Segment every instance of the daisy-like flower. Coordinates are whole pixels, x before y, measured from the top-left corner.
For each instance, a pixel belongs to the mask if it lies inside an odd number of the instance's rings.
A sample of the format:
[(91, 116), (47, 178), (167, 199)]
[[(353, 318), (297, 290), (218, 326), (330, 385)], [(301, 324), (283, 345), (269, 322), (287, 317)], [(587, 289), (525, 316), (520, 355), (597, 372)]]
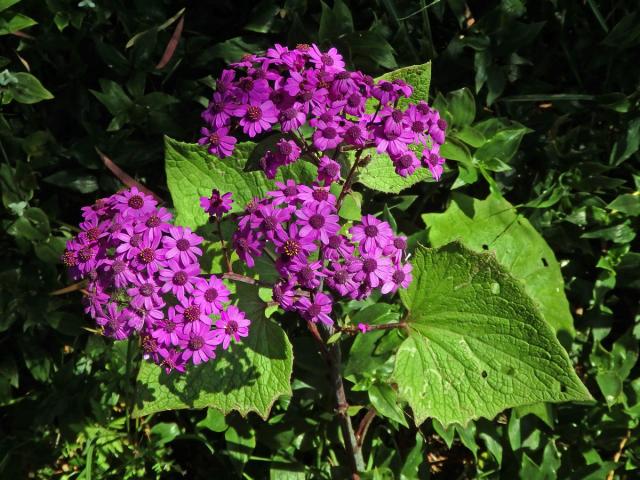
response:
[(401, 154), (397, 155), (390, 155), (392, 162), (394, 165), (396, 173), (402, 177), (406, 177), (414, 172), (421, 164), (416, 156), (413, 151), (409, 150)]
[(332, 48), (326, 52), (322, 53), (316, 44), (312, 44), (308, 53), (311, 61), (317, 68), (322, 68), (328, 72), (337, 73), (344, 70), (345, 64), (342, 57), (338, 52), (336, 48)]
[(300, 156), (302, 150), (298, 146), (295, 141), (282, 138), (276, 144), (274, 154), (278, 157), (279, 161), (282, 165), (287, 165), (292, 163), (296, 161)]
[(280, 182), (275, 182), (276, 187), (278, 187), (278, 190), (267, 192), (267, 193), (273, 200), (272, 202), (274, 206), (276, 206), (282, 203), (285, 203), (289, 205), (294, 205), (298, 197), (299, 191), (298, 186), (294, 180), (288, 179), (284, 184)]
[(114, 208), (124, 216), (129, 217), (138, 218), (156, 207), (157, 203), (152, 197), (140, 191), (135, 186), (128, 190), (125, 190), (115, 195), (114, 199), (115, 201)]
[(323, 272), (323, 265), (321, 261), (308, 262), (307, 260), (299, 257), (295, 257), (286, 265), (286, 269), (291, 273), (295, 274), (296, 279), (301, 286), (311, 289), (317, 288), (320, 284), (320, 279), (326, 275)]
[(170, 225), (169, 223), (172, 218), (172, 214), (163, 207), (159, 209), (151, 211), (141, 222), (136, 224), (134, 228), (134, 233), (140, 234), (153, 241), (156, 237), (161, 237), (163, 233), (168, 232)]
[(276, 208), (271, 204), (265, 204), (258, 207), (257, 213), (251, 223), (251, 227), (254, 229), (260, 229), (265, 236), (270, 240), (273, 241), (275, 235), (278, 230), (283, 228), (282, 226), (290, 220), (293, 209), (292, 207), (280, 208)]
[(230, 301), (230, 292), (222, 280), (212, 274), (208, 280), (206, 280), (200, 277), (196, 282), (194, 291), (192, 293), (193, 303), (200, 306), (201, 310), (206, 314), (217, 314), (223, 309), (223, 305)]
[(347, 296), (353, 291), (358, 289), (359, 283), (355, 281), (353, 273), (349, 271), (346, 265), (342, 265), (336, 262), (332, 264), (331, 269), (327, 269), (327, 285), (342, 296)]
[(227, 309), (222, 311), (220, 315), (220, 319), (215, 323), (215, 327), (213, 339), (213, 343), (217, 345), (221, 344), (224, 350), (228, 349), (232, 339), (236, 342), (240, 342), (242, 337), (247, 337), (249, 333), (249, 326), (251, 322), (246, 316), (244, 312), (240, 310), (235, 306), (231, 305)]
[(201, 137), (198, 141), (198, 145), (206, 145), (209, 153), (220, 158), (224, 158), (232, 155), (237, 139), (229, 134), (228, 136), (229, 128), (224, 126), (215, 129), (204, 127), (200, 130)]
[(312, 187), (305, 185), (299, 185), (298, 188), (299, 193), (297, 199), (304, 204), (321, 203), (327, 203), (334, 207), (337, 203), (337, 199), (329, 190), (329, 186), (321, 186), (317, 185)]
[(329, 244), (329, 236), (334, 235), (340, 230), (339, 217), (334, 213), (335, 209), (330, 205), (326, 203), (316, 203), (304, 207), (296, 211), (297, 222), (300, 227), (299, 233), (303, 237), (310, 237), (311, 240), (319, 240), (324, 244)]
[(339, 180), (340, 178), (341, 168), (339, 163), (326, 156), (322, 156), (320, 159), (320, 162), (318, 166), (318, 180), (324, 182), (325, 185), (328, 185)]
[(272, 296), (273, 300), (279, 304), (284, 310), (288, 311), (292, 310), (295, 302), (296, 298), (292, 282), (283, 280), (282, 280), (274, 284), (272, 291)]
[(388, 243), (383, 249), (383, 254), (390, 257), (397, 264), (401, 262), (405, 259), (406, 255), (407, 243), (407, 237), (401, 235), (394, 238), (392, 242)]
[(408, 145), (412, 140), (412, 136), (410, 132), (403, 130), (399, 133), (394, 131), (385, 131), (384, 127), (380, 125), (374, 129), (374, 141), (378, 153), (382, 153), (386, 152), (391, 155), (398, 155), (408, 151)]
[(296, 308), (301, 314), (305, 320), (315, 322), (313, 323), (321, 322), (327, 325), (332, 325), (333, 321), (329, 315), (332, 311), (332, 300), (330, 296), (321, 292), (316, 292), (312, 298), (302, 297), (296, 302)]
[(446, 160), (435, 153), (433, 153), (428, 149), (424, 149), (423, 154), (422, 161), (429, 169), (434, 179), (437, 181), (439, 180), (443, 172), (443, 165)]
[(279, 121), (281, 125), (281, 130), (284, 132), (297, 131), (306, 121), (306, 116), (304, 112), (297, 108), (292, 106), (288, 108), (281, 111), (279, 115)]
[(146, 271), (149, 275), (153, 275), (166, 265), (165, 249), (160, 248), (160, 237), (157, 237), (152, 240), (147, 238), (143, 239), (138, 252), (132, 261), (132, 266), (139, 271)]
[(162, 305), (163, 301), (160, 296), (160, 288), (153, 278), (143, 274), (138, 274), (135, 279), (135, 280), (127, 290), (127, 294), (132, 298), (131, 302), (134, 307), (141, 308), (152, 309), (153, 307)]
[(212, 127), (219, 128), (228, 125), (230, 119), (233, 114), (236, 107), (234, 106), (231, 98), (226, 94), (219, 92), (215, 92), (206, 110), (203, 111), (202, 116), (203, 120)]
[(202, 237), (195, 234), (189, 229), (184, 227), (171, 227), (169, 230), (169, 235), (164, 237), (163, 241), (163, 245), (165, 249), (165, 258), (168, 260), (175, 258), (179, 259), (183, 265), (189, 264), (197, 261), (197, 257), (202, 255), (202, 250), (198, 247), (203, 241)]
[(135, 280), (135, 273), (130, 268), (128, 263), (122, 259), (114, 258), (116, 259), (111, 259), (105, 260), (102, 266), (104, 272), (109, 275), (116, 288), (122, 288)]
[(160, 271), (159, 278), (160, 282), (163, 283), (161, 290), (164, 293), (172, 292), (181, 302), (185, 301), (186, 295), (192, 292), (194, 288), (194, 284), (197, 280), (200, 273), (200, 266), (196, 263), (188, 264), (184, 266), (174, 260), (170, 260), (167, 264), (167, 268)]
[(180, 339), (179, 334), (183, 325), (176, 319), (175, 307), (169, 307), (167, 317), (157, 323), (151, 331), (151, 335), (157, 340), (159, 344), (166, 345), (171, 345), (178, 346)]
[(377, 248), (383, 248), (393, 240), (393, 231), (388, 223), (380, 220), (371, 215), (364, 215), (360, 224), (355, 225), (348, 230), (352, 236), (352, 241), (358, 242), (362, 251), (367, 252)]
[(391, 260), (387, 257), (382, 256), (382, 250), (376, 247), (368, 252), (362, 254), (360, 258), (351, 262), (348, 267), (349, 272), (353, 273), (356, 280), (366, 282), (371, 288), (375, 288), (387, 282), (391, 277), (393, 272), (392, 269)]
[(105, 336), (112, 338), (116, 340), (121, 340), (127, 337), (129, 333), (127, 324), (128, 316), (124, 311), (118, 311), (116, 302), (110, 302), (103, 313), (98, 317), (96, 317), (96, 322), (103, 327)]
[(221, 194), (219, 190), (213, 189), (209, 197), (200, 197), (200, 205), (204, 210), (207, 213), (212, 217), (217, 218), (222, 218), (223, 215), (231, 210), (231, 206), (233, 201), (231, 192)]
[(265, 131), (269, 131), (273, 124), (277, 123), (277, 111), (272, 101), (268, 101), (261, 103), (241, 106), (236, 112), (241, 116), (240, 124), (243, 128), (244, 133), (248, 135), (252, 138)]
[(206, 325), (207, 327), (211, 325), (212, 321), (208, 315), (204, 313), (204, 309), (198, 304), (196, 304), (193, 298), (189, 297), (183, 302), (175, 306), (175, 315), (174, 319), (179, 323), (182, 324), (182, 331), (188, 335), (194, 326), (202, 324)]
[(300, 235), (298, 225), (295, 223), (291, 223), (287, 229), (278, 230), (273, 241), (276, 247), (276, 252), (283, 256), (283, 260), (287, 262), (297, 257), (306, 258), (310, 252), (316, 250), (317, 247), (313, 241), (308, 237), (304, 237)]
[(215, 333), (208, 325), (198, 324), (194, 324), (192, 328), (188, 331), (184, 331), (180, 333), (180, 346), (183, 350), (181, 357), (184, 361), (191, 360), (195, 366), (206, 362), (210, 359), (215, 358)]
[(246, 263), (249, 268), (253, 268), (255, 264), (254, 256), (261, 256), (264, 244), (256, 235), (252, 230), (249, 229), (237, 230), (233, 235), (232, 242), (234, 247), (240, 259)]
[(353, 255), (354, 249), (353, 244), (346, 239), (346, 237), (340, 234), (338, 234), (329, 236), (329, 241), (323, 248), (324, 258), (338, 261), (341, 258), (348, 259)]
[(182, 352), (178, 348), (159, 346), (157, 349), (157, 355), (159, 358), (155, 361), (164, 368), (166, 373), (169, 374), (174, 371), (182, 373), (186, 372), (186, 362), (182, 358)]
[(135, 232), (135, 229), (133, 225), (126, 225), (121, 232), (115, 235), (115, 237), (119, 243), (116, 249), (116, 254), (126, 259), (134, 259), (140, 250), (140, 247), (144, 239), (143, 232)]
[(408, 287), (412, 280), (412, 273), (411, 275), (412, 267), (410, 263), (398, 266), (394, 269), (392, 274), (383, 284), (380, 291), (384, 294), (397, 291), (400, 288), (408, 288)]
[(336, 148), (343, 140), (342, 133), (342, 129), (336, 124), (328, 124), (323, 127), (317, 128), (313, 135), (313, 143), (315, 147), (322, 151)]

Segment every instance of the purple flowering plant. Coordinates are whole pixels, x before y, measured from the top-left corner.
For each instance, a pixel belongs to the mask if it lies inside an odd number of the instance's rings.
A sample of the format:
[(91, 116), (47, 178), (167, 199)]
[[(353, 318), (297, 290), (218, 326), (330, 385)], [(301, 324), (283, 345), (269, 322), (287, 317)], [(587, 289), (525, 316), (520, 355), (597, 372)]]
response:
[[(179, 224), (172, 224), (172, 212), (159, 204), (159, 199), (137, 185), (83, 208), (79, 234), (69, 241), (62, 259), (73, 279), (84, 282), (84, 309), (95, 321), (102, 335), (118, 340), (137, 338), (146, 363), (141, 366), (137, 381), (161, 392), (163, 400), (145, 400), (135, 413), (142, 415), (169, 408), (214, 407), (226, 413), (255, 411), (265, 418), (278, 396), (291, 394), (292, 347), (283, 329), (269, 318), (277, 310), (284, 327), (293, 319), (309, 331), (329, 369), (351, 473), (363, 471), (362, 443), (349, 417), (340, 346), (341, 336), (354, 336), (352, 355), (361, 337), (396, 334), (394, 376), (369, 377), (354, 386), (363, 391), (374, 383), (386, 399), (384, 404), (375, 401), (357, 428), (362, 437), (376, 414), (406, 425), (401, 404), (408, 403), (418, 424), (431, 415), (446, 424), (495, 414), (509, 406), (586, 397), (552, 331), (530, 310), (532, 303), (503, 276), (490, 281), (476, 274), (490, 275), (502, 268), (458, 246), (437, 253), (419, 246), (412, 255), (409, 242), (389, 217), (361, 211), (362, 196), (354, 184), (376, 185), (365, 177), (370, 162), (393, 172), (392, 185), (412, 186), (411, 177), (426, 174), (436, 181), (442, 177), (447, 123), (400, 74), (375, 80), (361, 71), (351, 71), (335, 47), (323, 52), (317, 45), (299, 45), (292, 49), (277, 44), (261, 55), (247, 55), (223, 71), (202, 118), (204, 123), (196, 146), (168, 140), (166, 157), (174, 159), (168, 176)], [(496, 355), (490, 353), (478, 368), (481, 351), (505, 333), (522, 328), (501, 314), (485, 325), (473, 319), (468, 328), (478, 330), (479, 343), (467, 343), (469, 369), (455, 356), (456, 375), (448, 376), (450, 350), (442, 346), (461, 333), (451, 316), (490, 318), (495, 305), (514, 305), (507, 307), (528, 319), (526, 339), (553, 351), (555, 360), (536, 364), (562, 383), (527, 386), (533, 373), (517, 382), (517, 397), (508, 398), (484, 380)], [(451, 391), (463, 392), (466, 380), (479, 395), (472, 408), (460, 407), (460, 415), (447, 407)], [(161, 374), (185, 378), (191, 395), (188, 402), (166, 386)], [(259, 368), (256, 380), (245, 373), (246, 385), (229, 373), (232, 365)], [(485, 301), (473, 309), (468, 305), (484, 295), (499, 295), (504, 290), (518, 298)], [(497, 384), (508, 385), (515, 370), (506, 363)], [(213, 251), (220, 268), (212, 274), (211, 261), (203, 262), (204, 253)], [(352, 380), (362, 373), (346, 365)], [(399, 296), (407, 312), (400, 316)], [(428, 388), (436, 400), (424, 399)], [(249, 151), (258, 158), (248, 162)], [(209, 393), (199, 391), (207, 384)]]

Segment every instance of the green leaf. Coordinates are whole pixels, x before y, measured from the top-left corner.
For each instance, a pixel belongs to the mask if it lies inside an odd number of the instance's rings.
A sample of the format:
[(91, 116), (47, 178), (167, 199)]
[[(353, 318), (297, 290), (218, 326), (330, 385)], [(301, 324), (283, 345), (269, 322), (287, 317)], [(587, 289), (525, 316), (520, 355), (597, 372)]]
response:
[(19, 72), (12, 75), (18, 80), (18, 82), (10, 85), (9, 90), (17, 102), (25, 104), (33, 104), (45, 100), (53, 99), (54, 97), (40, 82), (37, 78), (29, 73), (23, 72)]
[(503, 162), (508, 163), (517, 151), (521, 142), (523, 136), (532, 130), (523, 127), (521, 128), (512, 128), (498, 132), (476, 151), (474, 156), (476, 160), (482, 163), (489, 163), (492, 159), (497, 159)]
[(22, 0), (0, 0), (0, 12), (1, 12), (20, 2)]
[(31, 18), (25, 15), (21, 14), (16, 14), (9, 21), (0, 18), (0, 36), (10, 34), (27, 28), (37, 24), (37, 22)]
[(423, 215), (422, 217), (429, 230), (428, 234), (431, 245), (437, 247), (459, 239), (469, 248), (477, 252), (488, 251), (492, 252), (499, 263), (508, 270), (511, 275), (523, 282), (526, 293), (530, 296), (540, 309), (544, 319), (557, 331), (562, 331), (573, 336), (573, 320), (564, 291), (564, 283), (560, 268), (553, 252), (544, 239), (535, 229), (526, 218), (518, 214), (513, 206), (507, 201), (490, 195), (484, 200), (475, 199), (461, 194), (454, 194), (451, 204), (444, 213)]
[[(165, 136), (165, 163), (168, 185), (177, 214), (176, 223), (188, 226), (194, 229), (207, 223), (208, 217), (200, 206), (199, 200), (201, 196), (209, 196), (213, 188), (233, 194), (233, 211), (240, 212), (255, 197), (262, 197), (275, 186), (274, 182), (267, 179), (262, 171), (245, 172), (243, 168), (255, 145), (251, 142), (244, 142), (237, 145), (232, 158), (220, 159), (207, 153), (206, 149), (199, 145), (180, 142)], [(307, 162), (299, 161), (290, 166), (279, 169), (276, 180), (293, 179), (300, 183), (311, 183), (316, 175), (313, 166)]]
[(362, 215), (361, 212), (361, 206), (362, 200), (361, 195), (357, 192), (352, 192), (344, 197), (343, 202), (338, 213), (341, 218), (348, 220), (357, 221), (361, 220)]
[(486, 141), (486, 139), (482, 133), (478, 130), (473, 127), (469, 126), (465, 126), (457, 132), (455, 132), (454, 137), (473, 147), (478, 148), (482, 146)]
[(471, 124), (475, 118), (476, 112), (476, 108), (474, 96), (468, 88), (465, 87), (451, 92), (447, 94), (448, 110), (452, 117), (452, 127), (466, 126)]
[(149, 362), (143, 362), (137, 378), (137, 397), (133, 416), (138, 417), (161, 411), (189, 408), (214, 408), (225, 414), (235, 410), (245, 417), (251, 410), (266, 419), (275, 400), (282, 395), (291, 395), (290, 381), (293, 361), (292, 347), (284, 331), (274, 322), (262, 318), (252, 321), (250, 335), (242, 342), (234, 345), (227, 351), (218, 350), (216, 358), (199, 367), (190, 366), (187, 373), (168, 375), (158, 366)]
[(209, 408), (207, 410), (207, 414), (205, 418), (199, 422), (195, 425), (199, 428), (206, 428), (212, 431), (217, 433), (225, 431), (228, 427), (226, 423), (225, 417), (223, 413), (215, 409)]
[(617, 197), (607, 206), (610, 210), (619, 211), (628, 215), (632, 216), (636, 216), (640, 215), (640, 194), (622, 194)]
[(392, 81), (396, 79), (402, 79), (413, 88), (413, 93), (409, 99), (401, 98), (398, 105), (402, 108), (405, 108), (409, 102), (416, 103), (422, 100), (428, 102), (431, 77), (431, 61), (427, 63), (405, 67), (384, 74), (376, 79), (376, 81), (384, 80), (388, 81)]
[(400, 398), (405, 399), (413, 410), (417, 425), (430, 416), (446, 425), (456, 422), (463, 425), (472, 419), (480, 417), (492, 418), (506, 408), (541, 402), (586, 401), (592, 398), (574, 372), (566, 352), (559, 343), (519, 281), (514, 278), (489, 254), (478, 254), (456, 242), (437, 249), (417, 248), (413, 262), (414, 280), (408, 289), (400, 292), (401, 299), (408, 310), (409, 335), (398, 350), (393, 377), (397, 384)]
[[(422, 181), (434, 181), (430, 172), (427, 168), (423, 167), (418, 168), (413, 174), (406, 177), (402, 177), (396, 173), (392, 162), (387, 154), (379, 154), (373, 149), (370, 154), (371, 160), (360, 172), (357, 176), (356, 181), (371, 189), (386, 193), (392, 193), (396, 194)], [(419, 150), (416, 155), (421, 156), (421, 152)]]
[(408, 427), (403, 410), (397, 403), (397, 393), (387, 384), (376, 383), (369, 388), (368, 392), (370, 400), (373, 406), (379, 414), (401, 424), (402, 426)]

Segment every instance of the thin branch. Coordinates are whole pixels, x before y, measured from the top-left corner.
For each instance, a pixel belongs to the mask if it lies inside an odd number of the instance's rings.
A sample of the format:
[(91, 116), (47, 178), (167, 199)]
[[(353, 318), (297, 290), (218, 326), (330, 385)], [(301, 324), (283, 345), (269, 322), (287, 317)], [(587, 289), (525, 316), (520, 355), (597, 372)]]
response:
[(82, 281), (75, 283), (57, 290), (50, 292), (49, 295), (54, 296), (61, 295), (72, 292), (85, 289), (84, 288), (87, 284), (87, 280), (82, 280)]
[[(620, 459), (626, 446), (626, 445), (630, 438), (631, 434), (630, 428), (626, 433), (626, 434), (621, 440), (619, 444), (618, 449), (613, 457), (613, 462), (617, 463)], [(609, 473), (606, 480), (614, 480), (615, 469), (612, 469)]]
[(253, 278), (248, 276), (232, 272), (227, 272), (222, 274), (222, 278), (225, 279), (237, 282), (244, 283), (251, 285), (257, 285), (261, 286), (272, 287), (272, 285), (262, 281)]
[[(367, 331), (384, 330), (389, 330), (393, 329), (404, 328), (408, 326), (407, 322), (402, 321), (398, 322), (376, 325), (367, 325)], [(354, 334), (361, 333), (361, 330), (356, 326), (346, 326), (339, 329), (342, 333)]]
[(353, 177), (360, 163), (360, 159), (363, 152), (363, 150), (359, 150), (356, 154), (353, 164), (346, 178), (341, 191), (338, 197), (337, 201), (336, 210), (339, 210), (343, 200), (349, 191), (351, 187), (353, 181)]
[(233, 272), (232, 264), (230, 259), (230, 255), (226, 244), (225, 243), (220, 221), (216, 216), (215, 221), (217, 227), (217, 231), (220, 241), (224, 256), (227, 269), (227, 272)]
[(362, 419), (359, 425), (355, 435), (356, 435), (357, 445), (360, 450), (364, 442), (365, 437), (370, 425), (377, 414), (376, 408), (371, 407)]

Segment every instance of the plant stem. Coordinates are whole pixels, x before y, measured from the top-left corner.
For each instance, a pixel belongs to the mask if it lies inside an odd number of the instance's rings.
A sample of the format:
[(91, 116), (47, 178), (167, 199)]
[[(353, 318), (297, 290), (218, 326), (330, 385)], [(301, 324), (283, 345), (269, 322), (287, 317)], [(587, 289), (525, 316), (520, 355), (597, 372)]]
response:
[(364, 150), (359, 150), (356, 154), (353, 164), (346, 178), (341, 191), (337, 200), (336, 210), (339, 211), (341, 205), (344, 198), (350, 190), (354, 175), (356, 170), (359, 165), (361, 156)]
[(360, 423), (356, 432), (356, 438), (359, 450), (361, 449), (364, 442), (365, 437), (370, 425), (377, 414), (376, 408), (371, 407), (362, 419)]
[(335, 331), (334, 326), (324, 326), (323, 324), (322, 329), (324, 336), (323, 343), (327, 352), (326, 359), (329, 367), (332, 386), (335, 394), (337, 410), (339, 416), (346, 449), (354, 479), (359, 479), (358, 472), (365, 470), (364, 460), (355, 435), (352, 423), (347, 411), (349, 406), (346, 399), (346, 395), (341, 372), (341, 349), (338, 341), (330, 345), (326, 345), (326, 341)]
[(226, 264), (228, 273), (233, 271), (233, 270), (230, 258), (229, 252), (225, 243), (222, 231), (220, 219), (216, 217), (215, 222), (217, 226), (217, 233), (218, 233)]
[(232, 272), (227, 272), (222, 274), (222, 278), (237, 282), (244, 283), (252, 285), (257, 285), (270, 287), (273, 286), (269, 284), (245, 275), (240, 274)]
[[(407, 323), (403, 321), (397, 322), (387, 324), (373, 325), (367, 325), (367, 331), (384, 330), (389, 330), (399, 328), (403, 328), (407, 326)], [(357, 326), (347, 326), (340, 328), (340, 332), (352, 334), (361, 333)]]

